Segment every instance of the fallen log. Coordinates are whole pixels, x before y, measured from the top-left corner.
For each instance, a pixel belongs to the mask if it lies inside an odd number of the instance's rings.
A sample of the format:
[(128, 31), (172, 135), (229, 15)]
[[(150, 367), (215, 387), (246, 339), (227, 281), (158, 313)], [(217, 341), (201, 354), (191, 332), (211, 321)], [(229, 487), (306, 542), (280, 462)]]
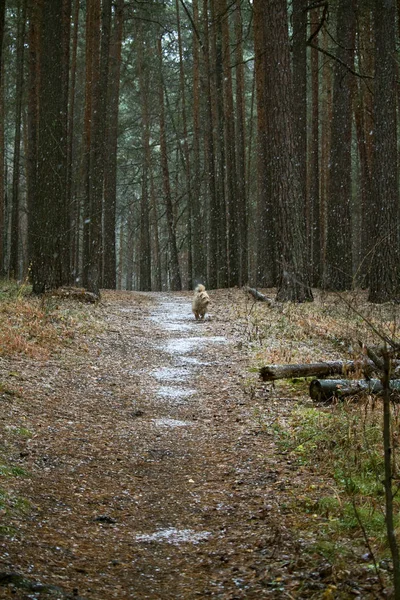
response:
[(274, 304), (273, 300), (261, 293), (256, 289), (254, 288), (246, 287), (245, 290), (246, 291), (250, 294), (258, 301), (265, 302), (270, 306)]
[(331, 375), (342, 374), (355, 371), (360, 368), (360, 362), (354, 361), (326, 361), (317, 363), (303, 364), (292, 364), (282, 365), (276, 364), (264, 366), (259, 369), (260, 376), (263, 381), (273, 381), (279, 379), (303, 377), (327, 377)]
[[(305, 377), (313, 377), (324, 378), (333, 375), (345, 375), (348, 373), (357, 373), (364, 375), (367, 379), (374, 373), (379, 371), (378, 367), (365, 355), (362, 359), (353, 361), (352, 360), (344, 361), (327, 361), (315, 363), (295, 364), (280, 365), (276, 364), (264, 366), (259, 369), (260, 377), (263, 381), (273, 381), (279, 379)], [(400, 373), (400, 365), (399, 361), (394, 361), (393, 377), (398, 377)]]
[[(311, 381), (309, 388), (309, 394), (312, 399), (317, 402), (325, 401), (329, 401), (335, 398), (341, 398), (350, 396), (354, 396), (362, 394), (379, 394), (384, 389), (379, 379), (366, 380), (326, 379), (323, 380), (315, 379)], [(400, 391), (400, 380), (390, 380), (390, 387), (392, 391)]]
[(65, 299), (70, 299), (85, 303), (90, 303), (94, 304), (98, 303), (100, 299), (100, 295), (94, 293), (89, 291), (84, 288), (66, 287), (60, 287), (46, 292), (47, 296), (55, 297), (59, 297)]

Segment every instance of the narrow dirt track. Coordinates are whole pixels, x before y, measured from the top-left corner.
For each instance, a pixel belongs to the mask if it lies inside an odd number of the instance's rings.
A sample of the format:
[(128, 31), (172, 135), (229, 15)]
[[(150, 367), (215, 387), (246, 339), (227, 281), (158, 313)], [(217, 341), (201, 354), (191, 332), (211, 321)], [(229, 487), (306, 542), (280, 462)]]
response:
[[(231, 299), (228, 292), (219, 301), (224, 308), (200, 324), (191, 315), (189, 294), (107, 294), (99, 311), (105, 325), (86, 334), (87, 346), (66, 351), (37, 368), (24, 359), (0, 362), (2, 378), (20, 376), (24, 397), (9, 404), (2, 414), (5, 420), (27, 428), (34, 434), (15, 450), (15, 462), (25, 469), (29, 476), (11, 481), (12, 490), (30, 501), (31, 508), (25, 517), (15, 517), (15, 535), (1, 542), (1, 572), (19, 572), (31, 581), (60, 586), (51, 597), (81, 597), (89, 600), (130, 599), (257, 598), (323, 597), (305, 585), (293, 595), (308, 568), (301, 553), (301, 543), (290, 537), (290, 516), (282, 506), (288, 489), (292, 500), (296, 487), (296, 468), (278, 454), (272, 437), (265, 433), (256, 419), (257, 400), (243, 392), (248, 366), (233, 319), (223, 314)], [(0, 598), (46, 598), (48, 593), (9, 587), (0, 587)], [(279, 411), (289, 411), (289, 405), (281, 401)]]

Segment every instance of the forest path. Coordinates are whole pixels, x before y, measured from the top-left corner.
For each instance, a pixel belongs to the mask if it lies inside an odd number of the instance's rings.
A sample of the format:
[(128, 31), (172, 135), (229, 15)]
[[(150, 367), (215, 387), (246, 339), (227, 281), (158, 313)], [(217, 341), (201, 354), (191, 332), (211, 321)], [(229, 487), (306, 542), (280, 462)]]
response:
[[(15, 427), (24, 427), (32, 433), (15, 448), (15, 460), (28, 474), (11, 481), (12, 492), (28, 500), (31, 505), (25, 516), (14, 517), (15, 535), (1, 542), (1, 572), (17, 572), (34, 581), (59, 586), (68, 593), (58, 598), (79, 596), (88, 600), (216, 598), (226, 600), (254, 598), (291, 598), (289, 591), (304, 576), (302, 559), (290, 533), (290, 511), (279, 507), (294, 496), (296, 469), (275, 447), (273, 435), (267, 433), (257, 420), (257, 398), (244, 392), (248, 369), (246, 353), (240, 349), (244, 332), (237, 328), (235, 312), (244, 300), (243, 291), (211, 291), (211, 317), (196, 323), (191, 312), (191, 294), (105, 293), (92, 325), (66, 350), (39, 366), (26, 359), (1, 363), (2, 377), (19, 378), (23, 396), (8, 405), (3, 417)], [(11, 597), (19, 599), (48, 597), (43, 593), (14, 589)], [(272, 408), (274, 416), (289, 410), (289, 404), (281, 401)], [(10, 597), (11, 591), (0, 586), (0, 597)]]

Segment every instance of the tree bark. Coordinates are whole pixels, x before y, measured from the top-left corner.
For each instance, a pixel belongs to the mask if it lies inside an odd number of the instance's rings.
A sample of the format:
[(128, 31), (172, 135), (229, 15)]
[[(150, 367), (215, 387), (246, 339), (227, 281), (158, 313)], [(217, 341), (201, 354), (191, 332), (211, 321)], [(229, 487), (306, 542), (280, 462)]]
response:
[(9, 275), (12, 278), (18, 278), (20, 270), (19, 265), (20, 243), (20, 180), (21, 146), (22, 114), (23, 83), (24, 77), (24, 59), (25, 37), (26, 22), (27, 0), (20, 0), (18, 6), (18, 24), (17, 39), (16, 62), (16, 80), (15, 95), (16, 99), (15, 114), (15, 129), (14, 142), (13, 165), (12, 188), (11, 231)]
[(167, 221), (169, 244), (170, 285), (172, 291), (176, 291), (182, 288), (176, 236), (175, 221), (173, 211), (168, 162), (168, 153), (165, 126), (164, 91), (163, 87), (162, 66), (162, 40), (160, 37), (157, 42), (157, 46), (159, 62), (159, 112), (160, 128), (160, 148), (162, 169), (163, 187)]
[(186, 217), (187, 245), (188, 266), (187, 267), (187, 285), (190, 290), (193, 286), (193, 253), (192, 228), (193, 197), (192, 190), (191, 159), (189, 150), (188, 135), (187, 109), (186, 102), (186, 90), (184, 64), (183, 47), (179, 4), (179, 0), (176, 0), (177, 27), (178, 39), (179, 61), (179, 75), (180, 89), (181, 113), (183, 144), (184, 171), (185, 179), (187, 216)]
[[(105, 164), (106, 157), (105, 152), (107, 105), (108, 77), (109, 51), (111, 34), (111, 0), (102, 0), (100, 17), (101, 29), (100, 49), (96, 41), (96, 51), (94, 55), (94, 71), (99, 70), (98, 76), (94, 77), (92, 123), (90, 153), (90, 219), (89, 230), (90, 244), (88, 277), (87, 288), (92, 292), (99, 296), (101, 281), (102, 232), (103, 197)], [(98, 16), (95, 17), (95, 27), (97, 28)], [(95, 6), (97, 15), (100, 7)]]
[(77, 239), (79, 235), (80, 216), (79, 203), (73, 181), (74, 135), (74, 126), (77, 85), (76, 87), (77, 71), (78, 39), (79, 35), (79, 18), (80, 0), (74, 0), (73, 17), (73, 28), (71, 60), (70, 70), (71, 76), (69, 91), (69, 100), (67, 109), (68, 121), (67, 129), (68, 133), (67, 150), (67, 154), (66, 158), (67, 164), (67, 183), (66, 196), (68, 200), (68, 206), (70, 206), (69, 215), (71, 233), (70, 238), (70, 260), (71, 280), (74, 284), (78, 276), (79, 267), (78, 264), (78, 255), (75, 250), (77, 247)]
[(192, 167), (193, 175), (192, 198), (192, 275), (194, 284), (206, 280), (207, 245), (205, 242), (206, 236), (202, 211), (201, 167), (200, 148), (201, 131), (200, 120), (200, 50), (200, 45), (198, 36), (199, 22), (199, 17), (198, 0), (193, 0), (193, 21), (195, 29), (193, 33), (193, 105), (192, 109), (193, 115), (193, 156)]
[(394, 0), (385, 0), (383, 11), (381, 2), (376, 1), (374, 13), (375, 29), (375, 75), (374, 108), (375, 128), (373, 154), (373, 186), (375, 202), (371, 208), (372, 212), (371, 216), (375, 221), (376, 225), (373, 238), (375, 242), (370, 279), (369, 301), (377, 303), (400, 300), (399, 269), (399, 237), (398, 224), (399, 210), (397, 128), (396, 97), (396, 8)]
[(351, 233), (352, 163), (351, 149), (352, 135), (352, 103), (354, 83), (353, 76), (347, 69), (354, 69), (354, 60), (356, 13), (356, 0), (338, 3), (336, 39), (338, 46), (336, 54), (342, 63), (334, 62), (333, 111), (331, 129), (331, 141), (328, 186), (327, 211), (327, 244), (324, 280), (324, 288), (332, 290), (342, 290), (351, 289), (353, 281), (352, 262), (352, 237)]
[(35, 0), (29, 0), (28, 7), (29, 30), (28, 37), (29, 44), (28, 73), (27, 123), (28, 129), (27, 154), (27, 201), (28, 223), (28, 255), (30, 261), (35, 253), (35, 237), (31, 225), (33, 213), (36, 207), (38, 158), (38, 138), (39, 116), (39, 93), (40, 57), (39, 53), (40, 49), (40, 26), (42, 3)]
[(208, 226), (207, 238), (207, 270), (208, 288), (212, 289), (217, 287), (219, 266), (218, 257), (218, 238), (219, 216), (219, 206), (216, 185), (215, 151), (213, 129), (212, 99), (211, 84), (210, 51), (210, 40), (208, 6), (208, 0), (204, 0), (203, 5), (204, 49), (204, 72), (205, 96), (205, 119), (204, 130), (205, 152), (205, 164), (207, 176), (208, 190), (208, 218), (207, 222)]
[(280, 278), (277, 300), (299, 302), (312, 300), (312, 293), (309, 283), (308, 263), (306, 259), (306, 247), (304, 217), (304, 199), (301, 186), (300, 175), (296, 158), (293, 118), (293, 92), (291, 75), (286, 0), (271, 0), (266, 7), (267, 24), (266, 49), (270, 66), (266, 83), (270, 91), (271, 129), (270, 145), (273, 149), (274, 158), (271, 162), (272, 194), (279, 212), (280, 256), (279, 262)]
[(270, 123), (269, 89), (266, 79), (268, 64), (266, 53), (266, 3), (262, 0), (254, 0), (254, 41), (255, 63), (255, 86), (257, 110), (257, 221), (256, 230), (257, 262), (256, 266), (257, 272), (257, 285), (264, 287), (272, 287), (276, 285), (277, 277), (277, 238), (276, 207), (272, 196), (271, 161), (269, 157), (270, 148), (268, 144)]
[[(313, 285), (317, 287), (321, 286), (322, 264), (322, 250), (323, 242), (322, 235), (323, 231), (320, 198), (320, 153), (319, 138), (320, 132), (319, 128), (320, 110), (319, 52), (316, 48), (311, 48), (311, 82), (312, 116), (310, 146), (309, 157), (309, 171), (308, 175), (309, 185), (309, 193), (310, 229), (308, 233), (309, 241), (311, 265), (311, 280)], [(320, 9), (316, 8), (311, 13), (311, 28), (313, 34), (319, 25), (320, 13)], [(317, 44), (318, 39), (318, 35), (314, 39)]]
[(142, 161), (142, 179), (140, 205), (139, 244), (139, 290), (143, 291), (147, 291), (151, 290), (151, 255), (150, 232), (149, 180), (151, 164), (150, 147), (149, 84), (149, 79), (148, 66), (145, 62), (145, 56), (147, 61), (150, 53), (143, 25), (139, 22), (137, 34), (138, 56), (138, 69), (141, 104), (143, 160)]
[(226, 195), (227, 233), (228, 282), (230, 287), (239, 285), (239, 257), (238, 214), (236, 155), (236, 139), (232, 76), (229, 19), (229, 12), (226, 0), (218, 0), (219, 20), (221, 24), (221, 36), (223, 75), (223, 108), (224, 116), (223, 120), (224, 130), (225, 161), (224, 172)]
[(115, 289), (117, 284), (116, 277), (116, 236), (117, 168), (119, 98), (120, 90), (121, 56), (124, 16), (124, 0), (117, 0), (114, 21), (114, 29), (109, 58), (108, 104), (109, 108), (107, 119), (107, 144), (108, 152), (106, 158), (106, 167), (104, 185), (104, 230), (103, 253), (103, 286), (108, 289)]
[(239, 272), (239, 286), (248, 282), (248, 213), (246, 189), (246, 141), (245, 92), (245, 80), (243, 58), (243, 31), (241, 7), (241, 0), (236, 0), (235, 7), (234, 21), (235, 29), (235, 41), (236, 51), (235, 53), (236, 65), (235, 69), (236, 75), (236, 160), (237, 202), (238, 234)]
[(65, 269), (64, 253), (69, 254), (68, 234), (65, 230), (67, 210), (65, 199), (66, 180), (65, 153), (60, 141), (67, 138), (63, 87), (64, 83), (61, 75), (63, 71), (65, 58), (61, 42), (62, 34), (63, 0), (43, 0), (43, 7), (41, 25), (39, 107), (37, 194), (34, 199), (35, 203), (30, 214), (30, 227), (32, 235), (31, 275), (34, 293), (42, 293), (69, 283), (69, 271)]

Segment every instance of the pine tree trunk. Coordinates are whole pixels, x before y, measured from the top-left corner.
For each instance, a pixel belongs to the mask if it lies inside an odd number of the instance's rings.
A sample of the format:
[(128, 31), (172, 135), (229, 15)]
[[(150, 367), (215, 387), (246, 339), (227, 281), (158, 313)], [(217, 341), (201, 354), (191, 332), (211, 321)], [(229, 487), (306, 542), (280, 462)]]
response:
[(202, 216), (200, 161), (200, 141), (201, 137), (200, 116), (200, 46), (198, 37), (199, 23), (199, 19), (198, 0), (193, 0), (193, 19), (195, 30), (193, 34), (193, 106), (192, 110), (193, 114), (193, 156), (192, 169), (193, 175), (192, 198), (192, 271), (193, 284), (206, 281), (206, 256), (207, 248), (205, 242), (206, 237), (205, 235), (204, 220)]
[[(312, 117), (309, 162), (309, 186), (310, 226), (309, 237), (311, 265), (311, 280), (313, 285), (319, 287), (321, 283), (322, 267), (321, 260), (322, 244), (321, 233), (323, 230), (320, 223), (322, 219), (320, 201), (320, 179), (319, 168), (320, 166), (319, 155), (319, 52), (316, 48), (311, 48), (311, 85), (312, 107)], [(311, 25), (312, 31), (314, 33), (319, 24), (320, 14), (320, 8), (312, 10), (312, 20)], [(313, 42), (318, 43), (318, 37), (315, 37)]]
[(98, 56), (99, 22), (97, 17), (95, 20), (95, 9), (98, 8), (98, 0), (87, 0), (86, 9), (86, 24), (85, 69), (85, 96), (83, 144), (84, 146), (83, 169), (84, 173), (83, 177), (84, 181), (83, 202), (82, 210), (83, 214), (82, 251), (82, 282), (85, 287), (88, 286), (89, 280), (90, 252), (90, 221), (91, 217), (90, 188), (90, 165), (92, 117), (93, 111), (92, 105), (93, 101), (93, 91), (95, 83), (95, 79), (98, 75), (98, 70), (94, 70), (94, 56)]
[(18, 24), (17, 39), (16, 62), (16, 80), (15, 95), (16, 99), (15, 108), (15, 129), (14, 142), (13, 165), (12, 190), (11, 229), (10, 252), (9, 277), (13, 278), (18, 278), (20, 273), (19, 263), (20, 243), (20, 179), (21, 145), (22, 113), (23, 84), (24, 76), (24, 53), (26, 21), (27, 0), (20, 0), (18, 7)]
[(254, 0), (254, 37), (255, 59), (255, 83), (257, 102), (257, 230), (257, 284), (263, 287), (271, 287), (276, 284), (277, 276), (277, 237), (276, 208), (272, 197), (270, 160), (269, 155), (270, 149), (268, 145), (269, 131), (269, 90), (266, 83), (266, 76), (268, 65), (265, 49), (266, 41), (266, 5), (263, 0)]
[[(93, 94), (93, 106), (90, 151), (90, 223), (89, 227), (90, 245), (90, 253), (87, 290), (99, 295), (101, 280), (102, 232), (103, 196), (105, 165), (106, 122), (107, 112), (108, 71), (111, 30), (111, 0), (102, 0), (101, 11), (101, 37), (100, 48), (96, 45), (96, 51), (94, 55), (94, 62), (93, 72), (100, 71), (94, 79)], [(96, 6), (96, 13), (98, 14), (100, 6)], [(97, 23), (97, 16), (94, 23)]]
[(238, 214), (236, 156), (236, 141), (232, 75), (229, 18), (229, 12), (226, 0), (218, 0), (218, 8), (221, 30), (223, 77), (223, 111), (224, 139), (223, 137), (225, 162), (224, 172), (226, 195), (227, 230), (228, 286), (239, 286), (239, 257)]
[(179, 72), (180, 88), (181, 112), (184, 166), (187, 203), (187, 216), (186, 220), (187, 226), (187, 253), (188, 257), (187, 280), (187, 285), (190, 290), (193, 286), (193, 255), (192, 224), (193, 201), (192, 186), (191, 161), (188, 140), (188, 127), (187, 118), (186, 93), (183, 48), (179, 4), (179, 0), (176, 0), (177, 27), (178, 39), (179, 61)]
[(106, 168), (104, 184), (104, 231), (103, 254), (103, 284), (106, 289), (115, 289), (117, 284), (116, 277), (116, 238), (117, 166), (118, 134), (118, 122), (120, 87), (121, 56), (124, 16), (124, 0), (117, 0), (114, 22), (114, 30), (110, 53), (110, 58), (108, 100), (109, 109), (107, 119), (107, 145)]
[(149, 53), (148, 44), (146, 40), (146, 35), (141, 24), (139, 24), (137, 33), (138, 59), (138, 74), (141, 100), (142, 124), (142, 143), (143, 151), (141, 197), (140, 199), (139, 248), (138, 252), (139, 268), (139, 290), (143, 291), (147, 291), (151, 290), (151, 255), (150, 232), (149, 180), (151, 164), (150, 148), (149, 83), (149, 76), (145, 60), (145, 56), (148, 60)]
[[(372, 91), (370, 86), (360, 78), (357, 78), (357, 94), (354, 111), (360, 173), (360, 182), (359, 191), (360, 199), (359, 246), (357, 256), (358, 261), (357, 270), (358, 279), (357, 284), (364, 288), (368, 286), (373, 246), (373, 221), (370, 209), (374, 201), (372, 189), (372, 179), (371, 175), (372, 163), (372, 144), (373, 116)], [(370, 11), (366, 10), (359, 16), (358, 47), (358, 54), (357, 58), (360, 71), (369, 75), (373, 73), (374, 66), (373, 61), (373, 40), (374, 36)]]
[(67, 187), (66, 194), (70, 208), (69, 215), (71, 225), (70, 256), (71, 282), (74, 283), (78, 274), (78, 266), (77, 255), (75, 251), (77, 244), (77, 238), (79, 234), (79, 204), (73, 183), (73, 154), (74, 132), (75, 101), (76, 95), (77, 59), (79, 24), (79, 16), (80, 0), (74, 0), (73, 21), (73, 31), (72, 48), (71, 65), (70, 69), (71, 77), (69, 92), (68, 117), (68, 125), (67, 166)]
[(41, 3), (34, 0), (29, 0), (28, 7), (29, 31), (28, 89), (27, 110), (27, 124), (28, 128), (27, 153), (27, 200), (28, 222), (28, 255), (30, 261), (35, 252), (35, 242), (38, 242), (32, 234), (33, 230), (31, 227), (31, 218), (36, 205), (37, 197), (38, 140), (39, 112), (38, 98), (39, 94), (39, 56)]
[(338, 4), (336, 41), (338, 45), (336, 55), (343, 63), (334, 62), (333, 107), (327, 206), (327, 238), (326, 269), (324, 279), (324, 288), (334, 290), (342, 290), (351, 289), (353, 281), (352, 264), (352, 233), (351, 229), (352, 167), (351, 147), (352, 135), (352, 119), (353, 75), (347, 70), (354, 68), (355, 26), (355, 0)]
[(215, 151), (213, 133), (212, 95), (211, 90), (210, 47), (209, 19), (208, 12), (208, 0), (204, 0), (203, 5), (204, 47), (204, 53), (205, 103), (205, 120), (204, 129), (205, 151), (205, 164), (208, 186), (208, 223), (207, 258), (207, 275), (208, 283), (207, 287), (211, 289), (217, 288), (219, 279), (218, 274), (219, 267), (218, 254), (219, 203), (217, 194), (216, 181)]
[(215, 183), (218, 219), (217, 232), (217, 239), (218, 287), (224, 288), (228, 286), (229, 282), (228, 232), (227, 227), (227, 200), (226, 179), (225, 175), (226, 167), (225, 128), (224, 95), (224, 81), (221, 20), (218, 10), (218, 0), (209, 0), (211, 21), (209, 33), (210, 63), (211, 69), (208, 76), (210, 81), (210, 97), (212, 112), (212, 130), (214, 139), (216, 176)]
[[(332, 75), (329, 63), (325, 62), (322, 66), (321, 107), (321, 148), (320, 171), (320, 224), (321, 232), (320, 236), (321, 242), (321, 251), (322, 281), (325, 277), (326, 265), (327, 211), (329, 164), (331, 141), (332, 103)], [(324, 27), (322, 37), (322, 47), (327, 50), (329, 43), (328, 33)]]
[(161, 254), (159, 237), (158, 214), (156, 200), (156, 195), (154, 187), (154, 180), (153, 173), (150, 171), (150, 186), (151, 204), (152, 226), (153, 254), (152, 265), (153, 263), (152, 274), (153, 283), (152, 288), (156, 291), (161, 291), (162, 287), (161, 272)]
[(69, 271), (65, 269), (64, 253), (69, 255), (68, 236), (65, 227), (67, 209), (65, 200), (66, 178), (65, 152), (59, 141), (67, 139), (64, 96), (63, 87), (65, 83), (61, 74), (63, 70), (65, 57), (61, 41), (63, 33), (62, 17), (63, 13), (63, 0), (43, 0), (43, 7), (41, 23), (39, 105), (37, 192), (30, 216), (30, 228), (33, 241), (31, 261), (31, 273), (34, 293), (42, 293), (49, 289), (53, 289), (69, 283)]
[(306, 229), (308, 252), (308, 256), (311, 256), (309, 240), (311, 232), (311, 208), (308, 201), (307, 190), (307, 175), (306, 168), (307, 146), (307, 50), (306, 44), (307, 34), (307, 14), (306, 9), (308, 4), (308, 0), (292, 0), (293, 14), (292, 18), (293, 24), (293, 39), (292, 43), (293, 49), (293, 56), (292, 60), (293, 66), (293, 92), (294, 114), (294, 132), (296, 159), (298, 163), (298, 167), (300, 182), (301, 196), (305, 199), (304, 210), (304, 215), (306, 219), (307, 231)]
[(169, 245), (170, 288), (174, 291), (181, 289), (181, 279), (176, 237), (175, 222), (173, 210), (168, 163), (168, 155), (165, 126), (164, 94), (162, 72), (162, 41), (160, 37), (157, 42), (157, 46), (159, 61), (159, 97), (160, 131), (160, 148), (162, 169), (163, 187), (165, 205), (166, 211)]
[(396, 95), (396, 67), (394, 59), (396, 52), (396, 32), (395, 28), (396, 12), (394, 0), (386, 0), (385, 11), (381, 11), (381, 2), (376, 1), (374, 17), (375, 25), (375, 70), (374, 115), (375, 125), (373, 155), (373, 186), (375, 203), (372, 209), (376, 224), (371, 274), (369, 300), (378, 303), (390, 301), (400, 301), (399, 266), (399, 235), (398, 228), (399, 208), (397, 132)]
[(238, 233), (239, 269), (239, 285), (243, 285), (248, 282), (248, 214), (246, 188), (246, 142), (245, 138), (246, 134), (245, 103), (245, 85), (243, 55), (243, 31), (241, 9), (241, 4), (240, 0), (236, 0), (235, 9), (235, 40), (236, 50), (235, 55), (236, 65), (235, 69), (236, 73), (236, 142), (237, 154), (236, 158), (237, 202)]
[(296, 158), (293, 112), (293, 92), (291, 76), (287, 19), (287, 6), (285, 0), (271, 0), (266, 7), (267, 25), (266, 47), (267, 59), (271, 66), (267, 74), (267, 86), (270, 91), (270, 107), (272, 112), (270, 144), (273, 148), (274, 160), (271, 161), (272, 189), (272, 196), (277, 204), (278, 212), (281, 256), (279, 261), (280, 279), (277, 297), (279, 301), (303, 302), (312, 300), (312, 293), (309, 284), (308, 263), (306, 257), (306, 247), (304, 217), (304, 198), (302, 194), (300, 175)]
[[(4, 80), (2, 77), (0, 80), (0, 277), (5, 276), (5, 251), (6, 239), (5, 230), (6, 222), (5, 217), (6, 207), (5, 182), (6, 184), (5, 169), (5, 121), (4, 84)], [(0, 62), (0, 71), (2, 71), (4, 65)]]

